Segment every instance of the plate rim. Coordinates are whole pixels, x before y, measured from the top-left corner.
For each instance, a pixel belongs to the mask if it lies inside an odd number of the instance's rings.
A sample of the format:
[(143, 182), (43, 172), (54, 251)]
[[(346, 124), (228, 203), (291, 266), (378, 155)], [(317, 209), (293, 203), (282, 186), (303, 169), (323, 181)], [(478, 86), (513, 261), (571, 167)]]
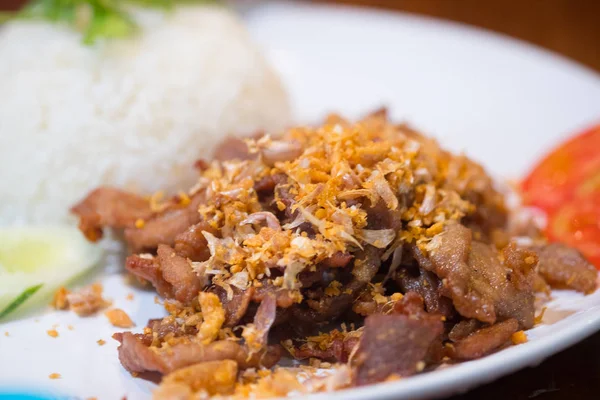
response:
[(291, 0), (271, 0), (243, 10), (242, 15), (243, 20), (255, 14), (259, 14), (266, 9), (281, 9), (292, 13), (294, 9), (312, 12), (342, 13), (353, 14), (369, 14), (369, 18), (396, 19), (401, 19), (431, 26), (443, 26), (455, 31), (461, 31), (466, 34), (483, 36), (507, 47), (518, 47), (520, 51), (526, 50), (535, 52), (537, 56), (546, 57), (548, 62), (559, 63), (572, 69), (576, 69), (582, 76), (584, 75), (596, 81), (595, 84), (600, 85), (600, 72), (585, 64), (555, 51), (534, 43), (480, 26), (472, 25), (462, 22), (395, 9), (386, 9), (374, 6), (326, 3), (310, 3), (306, 0), (295, 1)]

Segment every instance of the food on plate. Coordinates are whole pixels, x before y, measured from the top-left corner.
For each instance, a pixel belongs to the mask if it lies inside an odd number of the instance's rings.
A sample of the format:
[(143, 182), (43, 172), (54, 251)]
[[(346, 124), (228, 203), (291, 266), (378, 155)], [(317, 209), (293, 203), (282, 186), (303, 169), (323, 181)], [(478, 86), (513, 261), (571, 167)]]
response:
[(537, 251), (539, 257), (538, 272), (543, 279), (554, 288), (562, 288), (573, 289), (585, 293), (592, 293), (596, 288), (595, 278), (597, 275), (597, 271), (582, 255), (578, 250), (559, 243), (551, 243), (553, 244), (539, 247)]
[(598, 268), (600, 268), (600, 194), (592, 198), (580, 199), (575, 199), (568, 202), (555, 213), (549, 216), (547, 231), (547, 235), (553, 240), (562, 241), (576, 248), (580, 251)]
[(151, 283), (164, 300), (167, 317), (150, 320), (141, 333), (123, 332), (114, 336), (120, 343), (118, 354), (122, 365), (133, 374), (156, 373), (165, 376), (155, 398), (209, 394), (245, 396), (255, 392), (271, 393), (271, 373), (249, 375), (245, 372), (274, 367), (285, 353), (297, 360), (320, 360), (320, 367), (333, 364), (325, 382), (300, 385), (303, 374), (277, 367), (272, 374), (289, 374), (294, 379), (281, 381), (276, 396), (302, 388), (299, 392), (365, 385), (420, 373), (444, 364), (479, 358), (527, 338), (523, 331), (535, 325), (535, 292), (551, 286), (591, 293), (596, 287), (597, 273), (578, 252), (563, 245), (546, 243), (541, 234), (515, 241), (504, 196), (481, 166), (464, 156), (448, 153), (433, 140), (406, 126), (391, 124), (382, 109), (355, 123), (332, 114), (321, 127), (296, 127), (275, 138), (268, 136), (246, 140), (246, 146), (229, 147), (228, 160), (198, 161), (198, 180), (189, 191), (160, 202), (108, 187), (97, 188), (71, 209), (80, 219), (81, 232), (90, 240), (97, 241), (108, 227), (121, 232), (132, 253), (125, 262), (128, 272)]
[(59, 337), (59, 334), (57, 330), (56, 329), (52, 329), (47, 331), (47, 335), (53, 338), (55, 338)]
[(111, 305), (111, 302), (103, 298), (103, 286), (99, 283), (95, 283), (79, 289), (79, 290), (72, 292), (63, 287), (60, 288), (55, 292), (53, 300), (51, 304), (56, 310), (66, 310), (68, 309), (80, 316), (87, 316), (92, 315), (101, 310)]
[(24, 303), (40, 289), (44, 284), (38, 284), (27, 288), (22, 292), (0, 311), (0, 319), (1, 319), (8, 315), (12, 313)]
[(538, 164), (521, 184), (524, 203), (541, 209), (548, 217), (546, 233), (551, 240), (562, 242), (579, 250), (598, 268), (600, 268), (600, 153), (600, 124), (576, 136), (557, 148)]
[(516, 345), (520, 344), (525, 343), (529, 340), (528, 339), (524, 331), (521, 330), (514, 333), (511, 337), (512, 342)]
[[(3, 24), (0, 30), (0, 83), (2, 94), (0, 101), (0, 168), (3, 172), (0, 199), (0, 226), (28, 223), (61, 223), (69, 216), (63, 205), (73, 203), (94, 187), (108, 185), (138, 192), (153, 192), (160, 189), (168, 196), (191, 184), (195, 176), (193, 161), (200, 157), (210, 157), (219, 142), (228, 135), (252, 135), (262, 131), (278, 130), (288, 123), (289, 109), (286, 95), (278, 78), (252, 41), (239, 19), (222, 5), (175, 5), (178, 1), (44, 1), (31, 1), (35, 6), (21, 16)], [(173, 5), (165, 8), (146, 6), (152, 4)]]
[(0, 318), (16, 315), (18, 311), (22, 311), (43, 302), (60, 287), (83, 273), (95, 265), (101, 259), (101, 250), (82, 238), (80, 233), (74, 227), (65, 226), (61, 227), (22, 227), (0, 228)]
[(168, 375), (163, 378), (162, 393), (154, 397), (173, 398), (190, 398), (200, 392), (212, 395), (227, 394), (233, 392), (235, 386), (238, 366), (233, 360), (222, 360), (220, 361), (211, 361), (197, 364), (177, 370)]
[(113, 326), (123, 328), (131, 328), (135, 326), (135, 325), (127, 313), (121, 309), (117, 308), (113, 308), (105, 312), (105, 315)]

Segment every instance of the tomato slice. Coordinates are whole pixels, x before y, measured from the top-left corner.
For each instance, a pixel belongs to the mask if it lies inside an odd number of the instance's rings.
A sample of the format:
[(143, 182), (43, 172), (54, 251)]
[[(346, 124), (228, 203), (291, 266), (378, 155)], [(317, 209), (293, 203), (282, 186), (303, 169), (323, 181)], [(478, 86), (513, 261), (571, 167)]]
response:
[(563, 242), (581, 251), (591, 263), (600, 269), (600, 125), (596, 126), (569, 140), (545, 157), (521, 184), (524, 203), (538, 207), (548, 215), (548, 224), (546, 232), (550, 240)]
[[(573, 194), (573, 197), (583, 199), (589, 197), (594, 197), (600, 194), (600, 168), (595, 171), (590, 173), (583, 181), (578, 184)], [(598, 157), (600, 160), (600, 149), (598, 149), (599, 153)]]
[[(582, 181), (589, 182), (592, 188), (600, 186), (600, 124), (569, 140), (545, 157), (539, 165), (531, 171), (527, 178), (523, 181), (521, 186), (524, 203), (540, 208), (545, 211), (551, 213), (555, 211), (566, 201), (577, 195), (585, 194), (586, 188), (581, 185)], [(582, 189), (584, 193), (576, 193)]]
[(548, 237), (554, 241), (560, 241), (578, 249), (596, 268), (600, 269), (600, 190), (595, 195), (583, 198), (579, 197), (574, 199), (560, 207), (554, 214), (550, 216), (547, 231)]

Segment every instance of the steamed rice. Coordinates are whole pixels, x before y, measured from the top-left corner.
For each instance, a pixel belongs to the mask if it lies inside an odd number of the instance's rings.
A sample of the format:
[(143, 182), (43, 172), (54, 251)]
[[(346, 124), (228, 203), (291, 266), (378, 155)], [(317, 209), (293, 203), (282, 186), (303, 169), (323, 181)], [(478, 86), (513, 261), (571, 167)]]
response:
[(64, 220), (71, 205), (93, 187), (110, 184), (150, 194), (159, 188), (173, 191), (189, 185), (194, 179), (193, 162), (200, 157), (209, 157), (217, 142), (228, 134), (251, 134), (259, 130), (270, 131), (280, 129), (288, 122), (289, 108), (281, 83), (251, 41), (239, 20), (224, 8), (200, 6), (180, 8), (166, 14), (154, 11), (137, 11), (135, 16), (144, 33), (133, 38), (100, 43), (90, 48), (82, 45), (80, 35), (68, 28), (41, 22), (17, 21), (0, 28), (0, 166), (2, 177), (0, 192), (0, 226), (26, 222), (55, 222)]

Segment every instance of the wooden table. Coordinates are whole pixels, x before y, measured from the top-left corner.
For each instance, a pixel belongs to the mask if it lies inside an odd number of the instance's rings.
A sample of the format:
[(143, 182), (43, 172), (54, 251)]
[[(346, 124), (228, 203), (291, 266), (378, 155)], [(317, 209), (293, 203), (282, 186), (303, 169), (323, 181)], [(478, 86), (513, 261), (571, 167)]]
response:
[[(560, 53), (600, 71), (600, 0), (372, 0), (337, 0), (338, 3), (382, 7), (453, 20), (486, 28), (517, 37)], [(579, 344), (554, 356), (535, 368), (526, 369), (460, 396), (455, 396), (450, 400), (526, 400), (530, 399), (549, 400), (583, 400), (600, 398), (600, 332)], [(0, 0), (0, 8), (9, 9), (23, 2), (23, 0)]]
[[(331, 2), (391, 9), (451, 20), (481, 27), (513, 36), (560, 53), (600, 72), (600, 0), (336, 0)], [(600, 332), (582, 342), (552, 357), (537, 367), (526, 369), (460, 396), (453, 397), (449, 400), (539, 400), (577, 400), (600, 399)]]

